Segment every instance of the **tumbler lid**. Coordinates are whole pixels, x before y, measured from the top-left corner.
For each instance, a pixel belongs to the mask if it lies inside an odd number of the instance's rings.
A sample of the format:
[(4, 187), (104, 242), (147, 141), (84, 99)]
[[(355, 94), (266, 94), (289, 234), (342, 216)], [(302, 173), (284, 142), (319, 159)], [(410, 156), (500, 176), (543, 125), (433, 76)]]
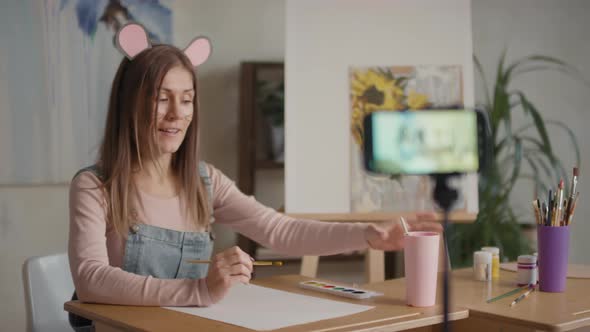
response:
[(533, 264), (537, 263), (537, 256), (533, 255), (519, 255), (517, 259), (517, 263), (522, 263)]

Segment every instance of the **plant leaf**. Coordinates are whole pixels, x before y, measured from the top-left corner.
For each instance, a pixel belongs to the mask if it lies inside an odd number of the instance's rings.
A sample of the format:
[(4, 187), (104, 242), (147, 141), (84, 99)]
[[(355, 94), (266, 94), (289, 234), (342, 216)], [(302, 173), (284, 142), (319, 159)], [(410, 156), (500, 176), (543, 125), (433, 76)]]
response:
[(509, 182), (509, 192), (511, 191), (520, 173), (520, 170), (521, 166), (523, 149), (522, 142), (520, 138), (516, 137), (515, 140), (514, 149), (515, 147), (514, 156), (514, 164), (512, 172), (512, 175)]
[(533, 121), (542, 140), (544, 145), (549, 153), (553, 154), (550, 141), (545, 127), (543, 118), (534, 105), (528, 101), (524, 94), (520, 91), (515, 92), (520, 98), (523, 109), (526, 109), (533, 119)]
[(545, 121), (549, 124), (554, 125), (566, 131), (569, 137), (576, 154), (576, 164), (579, 168), (579, 166), (581, 162), (581, 155), (577, 139), (574, 133), (567, 125), (560, 121), (554, 120), (547, 120), (549, 121)]

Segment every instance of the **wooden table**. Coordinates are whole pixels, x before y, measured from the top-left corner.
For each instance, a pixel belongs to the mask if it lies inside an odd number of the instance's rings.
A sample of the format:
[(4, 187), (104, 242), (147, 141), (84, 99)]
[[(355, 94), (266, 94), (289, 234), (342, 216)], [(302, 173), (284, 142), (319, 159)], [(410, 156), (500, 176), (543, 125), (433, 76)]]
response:
[(482, 332), (495, 331), (508, 331), (512, 332), (541, 330), (546, 331), (590, 331), (590, 279), (568, 279), (566, 293), (551, 293), (536, 291), (524, 300), (512, 308), (508, 306), (517, 296), (508, 297), (490, 304), (486, 303), (485, 300), (497, 296), (515, 288), (517, 273), (501, 270), (500, 280), (489, 283), (472, 280), (470, 270), (459, 270), (453, 272), (452, 292), (457, 300), (456, 304), (469, 309), (469, 319), (456, 324), (461, 330)]
[[(450, 315), (454, 332), (469, 331), (485, 332), (492, 331), (505, 331), (514, 332), (542, 330), (557, 331), (568, 331), (590, 325), (590, 307), (590, 279), (568, 279), (567, 293), (548, 293), (536, 292), (511, 309), (508, 305), (514, 297), (507, 298), (488, 305), (485, 300), (514, 288), (515, 273), (501, 270), (501, 280), (492, 282), (481, 282), (472, 280), (470, 269), (453, 271), (451, 290), (453, 295)], [(429, 308), (413, 308), (405, 305), (405, 279), (397, 279), (365, 285), (362, 287), (384, 293), (384, 296), (361, 301), (347, 299), (301, 289), (296, 286), (298, 282), (310, 279), (302, 276), (288, 275), (255, 280), (255, 284), (297, 293), (375, 306), (375, 309), (349, 316), (284, 328), (276, 331), (287, 332), (309, 331), (322, 332), (369, 331), (376, 332), (409, 330), (416, 332), (441, 331), (442, 311), (440, 292), (437, 298), (437, 305)], [(144, 307), (86, 304), (73, 301), (65, 303), (64, 309), (95, 321), (96, 332), (129, 331), (224, 331), (233, 332), (250, 330), (227, 324), (157, 307)]]

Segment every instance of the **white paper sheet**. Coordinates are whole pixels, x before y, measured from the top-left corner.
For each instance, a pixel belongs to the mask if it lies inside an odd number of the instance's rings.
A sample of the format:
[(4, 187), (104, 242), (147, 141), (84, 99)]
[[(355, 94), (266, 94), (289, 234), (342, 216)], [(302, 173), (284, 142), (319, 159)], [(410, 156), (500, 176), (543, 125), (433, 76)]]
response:
[(188, 307), (164, 307), (168, 309), (178, 311), (251, 329), (262, 331), (275, 329), (343, 316), (362, 312), (375, 307), (330, 300), (292, 293), (254, 285), (245, 285), (239, 284), (231, 288), (229, 294), (222, 300), (208, 308)]

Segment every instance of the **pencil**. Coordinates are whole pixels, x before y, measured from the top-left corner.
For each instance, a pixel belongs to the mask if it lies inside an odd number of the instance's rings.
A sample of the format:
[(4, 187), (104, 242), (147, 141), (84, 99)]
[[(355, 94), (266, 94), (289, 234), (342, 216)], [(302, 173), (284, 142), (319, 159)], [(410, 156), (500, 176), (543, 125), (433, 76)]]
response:
[[(251, 263), (255, 266), (282, 266), (284, 262), (280, 261), (255, 261)], [(211, 260), (187, 260), (188, 263), (197, 264), (207, 264), (211, 263)]]
[(505, 293), (495, 297), (487, 300), (486, 302), (489, 303), (491, 303), (504, 298), (518, 293), (529, 288), (531, 286), (527, 285), (522, 287), (517, 288)]
[(509, 306), (511, 307), (515, 305), (524, 299), (531, 293), (536, 289), (533, 287), (531, 287), (528, 291), (516, 298)]

